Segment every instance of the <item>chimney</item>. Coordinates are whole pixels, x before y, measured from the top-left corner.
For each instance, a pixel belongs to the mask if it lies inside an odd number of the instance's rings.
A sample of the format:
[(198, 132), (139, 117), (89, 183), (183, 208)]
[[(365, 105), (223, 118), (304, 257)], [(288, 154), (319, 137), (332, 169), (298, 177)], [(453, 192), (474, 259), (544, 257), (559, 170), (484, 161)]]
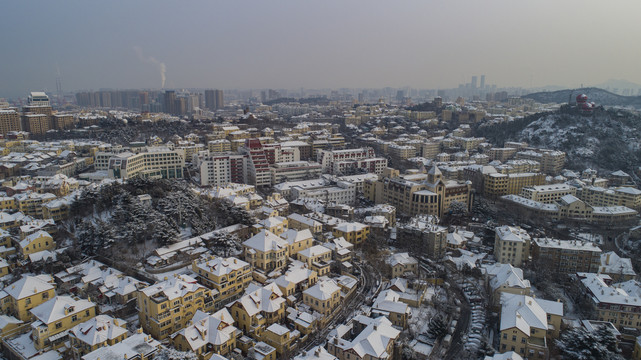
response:
[(609, 253), (607, 253), (606, 256), (606, 265), (610, 265), (610, 258), (611, 254)]

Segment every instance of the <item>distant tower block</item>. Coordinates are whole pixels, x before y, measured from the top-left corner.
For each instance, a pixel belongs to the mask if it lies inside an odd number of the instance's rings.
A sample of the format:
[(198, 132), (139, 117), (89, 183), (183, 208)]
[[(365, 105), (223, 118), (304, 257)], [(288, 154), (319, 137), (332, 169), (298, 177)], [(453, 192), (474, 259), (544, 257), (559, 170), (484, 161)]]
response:
[(472, 76), (472, 78), (471, 85), (472, 89), (476, 89), (477, 87), (477, 83), (478, 77), (476, 76)]
[(480, 82), (480, 88), (483, 89), (485, 88), (485, 75), (481, 75)]

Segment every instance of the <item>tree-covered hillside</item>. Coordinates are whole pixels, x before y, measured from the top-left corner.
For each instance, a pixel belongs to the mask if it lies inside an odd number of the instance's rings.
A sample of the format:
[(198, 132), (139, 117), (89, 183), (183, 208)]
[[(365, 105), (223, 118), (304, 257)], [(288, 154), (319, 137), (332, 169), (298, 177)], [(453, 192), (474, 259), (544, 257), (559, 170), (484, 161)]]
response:
[(492, 143), (501, 147), (505, 141), (525, 141), (531, 146), (559, 150), (567, 152), (567, 167), (580, 170), (588, 167), (608, 171), (623, 170), (631, 174), (641, 163), (641, 134), (639, 130), (641, 125), (641, 117), (626, 111), (612, 109), (608, 110), (598, 109), (591, 115), (579, 114), (573, 107), (563, 106), (559, 111), (555, 112), (537, 114), (507, 122), (481, 124), (475, 127), (475, 135), (485, 137)]
[[(115, 182), (99, 187), (85, 189), (71, 207), (72, 219), (67, 222), (70, 234), (75, 234), (75, 245), (88, 255), (99, 254), (112, 247), (134, 249), (147, 246), (151, 249), (179, 240), (181, 234), (196, 236), (226, 226), (238, 223), (251, 224), (252, 220), (248, 213), (238, 209), (223, 201), (216, 199), (212, 200), (198, 195), (183, 181), (153, 180), (136, 178), (124, 183)], [(138, 195), (150, 195), (151, 202), (141, 201)]]

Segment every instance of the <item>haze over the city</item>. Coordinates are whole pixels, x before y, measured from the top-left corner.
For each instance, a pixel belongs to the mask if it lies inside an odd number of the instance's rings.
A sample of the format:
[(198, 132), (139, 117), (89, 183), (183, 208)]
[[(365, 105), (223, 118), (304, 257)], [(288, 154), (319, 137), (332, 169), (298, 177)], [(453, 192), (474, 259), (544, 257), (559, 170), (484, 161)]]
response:
[(2, 62), (0, 69), (0, 97), (22, 96), (31, 90), (54, 90), (58, 68), (64, 91), (106, 88), (159, 88), (163, 86), (161, 72), (166, 75), (165, 88), (298, 88), (383, 87), (450, 88), (469, 81), (472, 75), (485, 74), (488, 82), (500, 86), (540, 87), (550, 85), (573, 87), (598, 84), (611, 79), (622, 79), (641, 84), (641, 49), (638, 45), (641, 24), (637, 18), (641, 10), (640, 1), (553, 1), (519, 2), (504, 0), (490, 2), (468, 1), (412, 1), (400, 2), (374, 1), (328, 1), (316, 2), (294, 1), (191, 2), (135, 1), (12, 2), (4, 4), (0, 33), (4, 34)]

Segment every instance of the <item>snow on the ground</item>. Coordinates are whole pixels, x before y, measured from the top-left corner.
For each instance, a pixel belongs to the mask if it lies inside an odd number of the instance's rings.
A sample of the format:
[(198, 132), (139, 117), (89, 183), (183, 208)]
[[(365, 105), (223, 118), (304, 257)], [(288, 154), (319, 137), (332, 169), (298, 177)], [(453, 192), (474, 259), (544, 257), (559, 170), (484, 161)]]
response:
[(413, 340), (410, 344), (411, 347), (413, 351), (421, 355), (425, 356), (429, 356), (433, 350), (433, 346), (420, 342), (417, 340)]
[(152, 274), (148, 273), (148, 275), (158, 280), (159, 281), (163, 281), (166, 279), (164, 278), (169, 279), (175, 276), (176, 275), (183, 275), (187, 274), (188, 275), (193, 273), (191, 269), (191, 264), (189, 264), (185, 266), (178, 269), (173, 270), (166, 272), (156, 274)]
[(589, 233), (578, 233), (576, 236), (584, 240), (592, 242), (598, 244), (603, 244), (603, 236), (599, 234)]

